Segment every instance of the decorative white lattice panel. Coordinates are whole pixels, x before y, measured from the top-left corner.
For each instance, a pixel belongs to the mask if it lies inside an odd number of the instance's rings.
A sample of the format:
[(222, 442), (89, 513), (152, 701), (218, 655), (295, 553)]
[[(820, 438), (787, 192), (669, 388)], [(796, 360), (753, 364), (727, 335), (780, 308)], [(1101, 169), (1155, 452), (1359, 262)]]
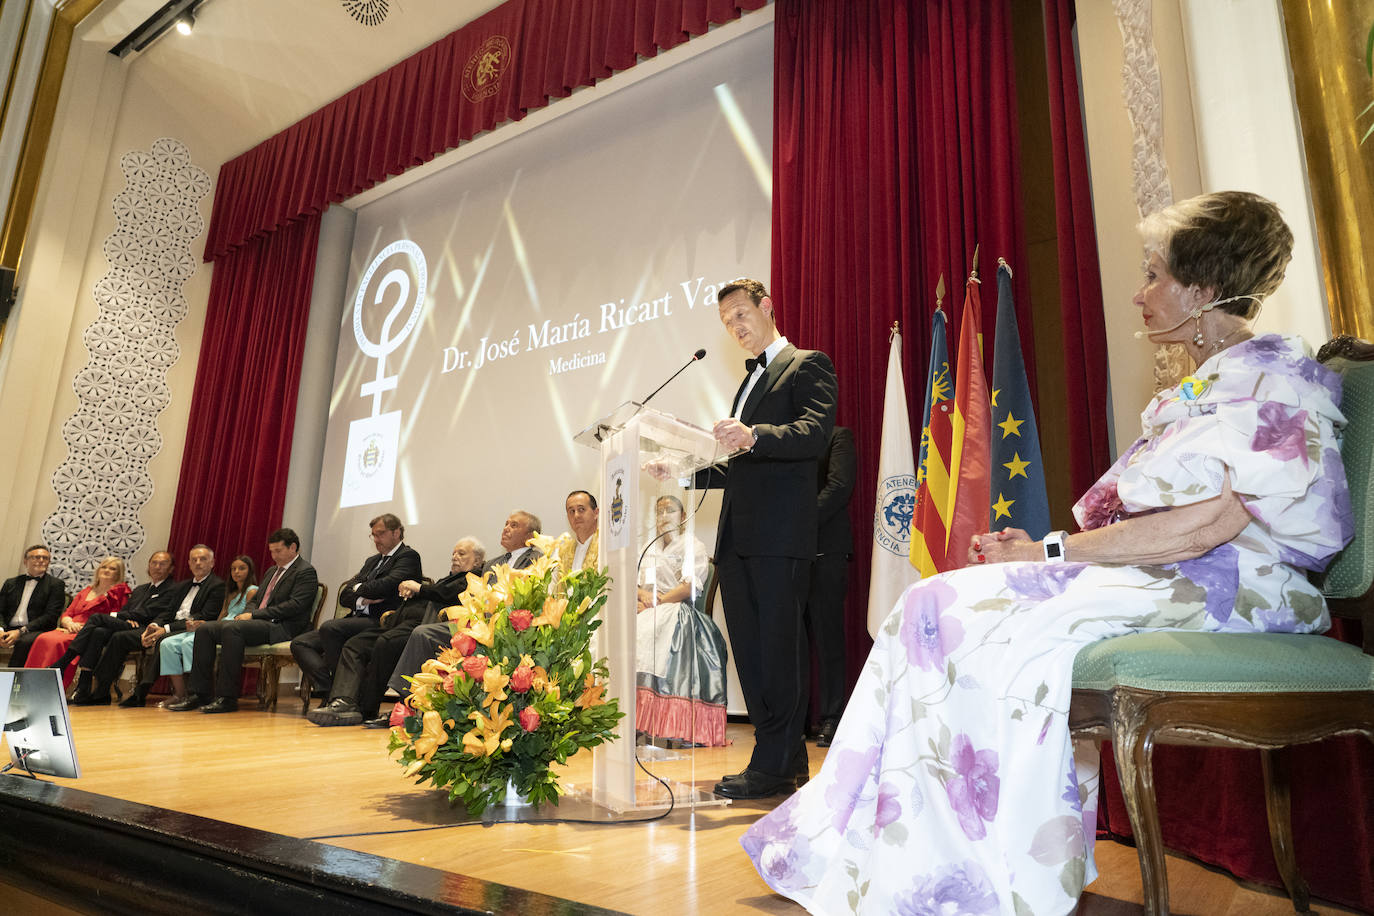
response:
[(206, 229), (198, 204), (213, 189), (209, 175), (192, 163), (189, 150), (175, 138), (160, 138), (147, 151), (130, 151), (119, 160), (127, 185), (110, 200), (117, 226), (101, 246), (110, 267), (91, 292), (100, 313), (81, 334), (90, 358), (70, 381), (80, 406), (61, 426), (68, 453), (50, 479), (59, 504), (43, 524), (41, 533), (53, 552), (52, 570), (73, 590), (87, 585), (97, 562), (108, 554), (128, 559), (145, 545), (147, 534), (138, 516), (155, 490), (146, 465), (163, 447), (156, 419), (172, 400), (165, 373), (181, 357), (174, 331), (189, 309), (182, 287), (200, 264), (192, 246)]

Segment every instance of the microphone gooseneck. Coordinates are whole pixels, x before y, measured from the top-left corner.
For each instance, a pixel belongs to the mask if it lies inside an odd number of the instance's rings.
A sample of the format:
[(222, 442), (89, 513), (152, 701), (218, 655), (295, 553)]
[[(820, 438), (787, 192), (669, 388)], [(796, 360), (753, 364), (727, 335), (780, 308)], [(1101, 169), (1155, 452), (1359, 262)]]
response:
[(679, 375), (695, 362), (703, 359), (706, 354), (705, 348), (699, 348), (685, 364), (640, 402), (641, 408), (645, 405), (665, 387)]

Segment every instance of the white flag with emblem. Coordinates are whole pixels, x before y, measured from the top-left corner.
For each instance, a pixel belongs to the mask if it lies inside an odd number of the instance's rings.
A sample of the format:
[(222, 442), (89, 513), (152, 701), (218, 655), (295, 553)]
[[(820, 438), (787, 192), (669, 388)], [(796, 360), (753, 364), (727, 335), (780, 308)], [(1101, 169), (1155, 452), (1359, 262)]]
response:
[(901, 336), (894, 323), (886, 380), (880, 457), (878, 469), (867, 627), (871, 636), (875, 636), (884, 619), (889, 615), (905, 588), (918, 579), (919, 574), (909, 561), (910, 536), (916, 497), (915, 459), (901, 364)]

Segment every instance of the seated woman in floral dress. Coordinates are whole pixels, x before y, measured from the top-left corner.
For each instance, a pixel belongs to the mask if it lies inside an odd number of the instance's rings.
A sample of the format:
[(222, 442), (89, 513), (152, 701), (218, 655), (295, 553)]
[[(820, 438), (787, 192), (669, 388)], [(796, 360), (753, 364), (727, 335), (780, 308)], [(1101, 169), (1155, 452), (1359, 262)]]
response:
[(648, 736), (689, 745), (722, 746), (726, 744), (725, 642), (714, 621), (697, 608), (696, 600), (702, 593), (708, 567), (707, 549), (700, 539), (684, 537), (684, 510), (681, 501), (670, 494), (655, 501), (655, 524), (657, 536), (641, 561), (639, 578), (636, 659), (637, 674), (636, 729)]
[[(41, 635), (36, 639), (25, 662), (25, 667), (51, 667), (62, 659), (66, 650), (87, 620), (95, 614), (115, 614), (125, 605), (132, 591), (125, 581), (126, 570), (124, 561), (118, 557), (108, 556), (103, 559), (93, 572), (91, 584), (78, 593), (61, 617), (56, 628)], [(64, 684), (70, 684), (76, 670), (70, 661), (64, 665)]]
[(1253, 334), (1248, 323), (1280, 282), (1291, 255), (1292, 236), (1273, 203), (1252, 194), (1222, 191), (1178, 203), (1141, 223), (1148, 256), (1145, 284), (1135, 298), (1149, 340), (1182, 343), (1199, 366), (1180, 386), (1158, 392), (1142, 414), (1143, 433), (1073, 508), (1082, 532), (1037, 543), (1016, 529), (974, 536), (966, 568), (922, 580), (907, 590), (882, 626), (820, 775), (751, 828), (741, 841), (767, 884), (815, 912), (1010, 914), (1059, 915), (1073, 910), (1083, 887), (1097, 876), (1092, 859), (1098, 763), (1097, 744), (1071, 741), (1067, 722), (1074, 657), (1086, 643), (1143, 629), (1318, 633), (1330, 624), (1323, 598), (1304, 573), (1324, 567), (1352, 535), (1351, 509), (1335, 432), (1343, 425), (1339, 378), (1314, 361), (1297, 338)]

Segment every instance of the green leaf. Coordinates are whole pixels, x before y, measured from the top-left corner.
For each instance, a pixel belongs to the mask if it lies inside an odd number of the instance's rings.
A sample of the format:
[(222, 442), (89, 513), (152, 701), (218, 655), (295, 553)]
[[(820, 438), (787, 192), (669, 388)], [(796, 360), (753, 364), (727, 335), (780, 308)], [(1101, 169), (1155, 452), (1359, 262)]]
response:
[(1365, 56), (1366, 70), (1374, 78), (1374, 24), (1372, 24), (1370, 30), (1366, 43), (1366, 52)]
[(922, 720), (927, 714), (927, 709), (926, 705), (917, 701), (912, 701), (911, 706), (911, 722)]
[(1294, 590), (1287, 592), (1285, 596), (1288, 603), (1293, 609), (1299, 620), (1311, 624), (1320, 618), (1325, 607), (1324, 603), (1321, 597), (1298, 591)]
[(1014, 912), (1015, 916), (1035, 916), (1034, 911), (1019, 894), (1013, 891), (1013, 898)]
[(1011, 719), (1019, 721), (1023, 718), (1024, 713), (1022, 709), (1019, 708), (1012, 711), (1010, 715)]
[(1080, 857), (1066, 862), (1059, 876), (1061, 886), (1071, 899), (1076, 899), (1081, 895), (1085, 880), (1086, 868), (1084, 859)]
[(947, 663), (947, 679), (949, 684), (952, 685), (957, 681), (957, 672), (954, 664), (952, 661)]
[(952, 739), (952, 735), (949, 728), (946, 724), (942, 723), (940, 728), (938, 750), (938, 755), (941, 760), (947, 760), (949, 756), (949, 751)]
[(1242, 587), (1236, 596), (1235, 611), (1248, 621), (1253, 622), (1253, 611), (1257, 608), (1270, 609), (1271, 605), (1266, 598), (1254, 590)]
[(1048, 695), (1048, 687), (1045, 682), (1041, 682), (1036, 689), (1032, 703), (1038, 707)]
[(898, 820), (889, 824), (884, 828), (882, 836), (883, 842), (888, 845), (901, 847), (905, 845), (909, 835), (907, 827)]
[(1013, 600), (1009, 598), (988, 598), (979, 601), (971, 605), (969, 609), (975, 612), (995, 611), (1000, 612), (1006, 610), (1014, 604)]

